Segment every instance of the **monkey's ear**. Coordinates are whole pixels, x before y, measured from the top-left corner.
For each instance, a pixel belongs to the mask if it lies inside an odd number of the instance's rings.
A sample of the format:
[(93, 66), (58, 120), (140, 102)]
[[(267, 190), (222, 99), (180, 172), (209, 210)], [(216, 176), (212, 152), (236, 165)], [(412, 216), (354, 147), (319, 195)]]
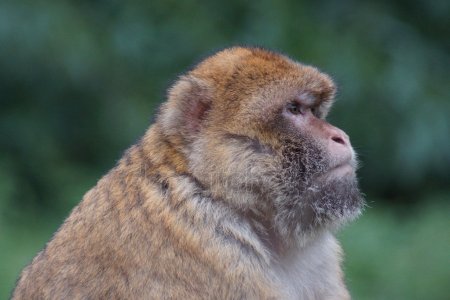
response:
[(158, 121), (162, 128), (164, 133), (168, 136), (178, 136), (187, 142), (191, 141), (198, 133), (204, 125), (204, 121), (211, 106), (212, 93), (212, 89), (208, 83), (203, 80), (191, 75), (187, 75), (180, 78), (169, 91), (168, 96), (168, 101), (162, 106)]

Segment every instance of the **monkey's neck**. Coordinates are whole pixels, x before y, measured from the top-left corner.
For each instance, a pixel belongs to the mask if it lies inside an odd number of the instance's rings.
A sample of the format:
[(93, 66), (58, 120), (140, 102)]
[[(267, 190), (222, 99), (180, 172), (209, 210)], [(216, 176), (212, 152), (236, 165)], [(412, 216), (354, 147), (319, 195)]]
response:
[(273, 256), (278, 256), (282, 255), (286, 251), (286, 247), (281, 239), (279, 234), (275, 231), (271, 217), (266, 215), (261, 212), (253, 210), (248, 210), (239, 212), (239, 213), (243, 219), (248, 221), (261, 242), (266, 248), (268, 252), (273, 254)]

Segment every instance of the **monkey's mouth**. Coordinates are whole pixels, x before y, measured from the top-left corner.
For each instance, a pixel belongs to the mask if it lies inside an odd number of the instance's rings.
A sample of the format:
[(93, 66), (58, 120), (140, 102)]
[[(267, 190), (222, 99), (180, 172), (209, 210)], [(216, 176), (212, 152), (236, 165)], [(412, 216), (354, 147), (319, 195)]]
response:
[(355, 177), (356, 175), (356, 169), (355, 164), (350, 161), (346, 161), (348, 162), (341, 163), (337, 165), (332, 167), (327, 171), (319, 176), (318, 177), (317, 179), (322, 180), (328, 180), (337, 179), (350, 176), (351, 177)]
[(350, 163), (344, 163), (332, 168), (328, 173), (337, 175), (338, 174), (354, 173), (355, 171), (355, 170), (354, 166)]

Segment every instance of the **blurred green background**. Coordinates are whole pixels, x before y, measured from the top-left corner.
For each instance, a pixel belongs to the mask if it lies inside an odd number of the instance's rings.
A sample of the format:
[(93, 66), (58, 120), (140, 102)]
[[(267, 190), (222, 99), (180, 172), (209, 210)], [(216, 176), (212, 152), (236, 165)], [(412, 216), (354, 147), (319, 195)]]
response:
[(20, 271), (43, 246), (84, 194), (118, 159), (126, 148), (140, 137), (151, 122), (156, 109), (165, 97), (165, 91), (180, 73), (216, 50), (233, 45), (258, 45), (281, 51), (305, 63), (315, 65), (333, 76), (340, 88), (338, 100), (330, 117), (331, 122), (349, 133), (362, 163), (360, 174), (362, 188), (367, 195), (369, 207), (363, 217), (339, 233), (346, 253), (345, 268), (347, 283), (355, 299), (448, 299), (450, 290), (450, 0), (323, 1), (194, 1), (121, 1), (1, 0), (0, 8), (0, 299), (7, 298)]

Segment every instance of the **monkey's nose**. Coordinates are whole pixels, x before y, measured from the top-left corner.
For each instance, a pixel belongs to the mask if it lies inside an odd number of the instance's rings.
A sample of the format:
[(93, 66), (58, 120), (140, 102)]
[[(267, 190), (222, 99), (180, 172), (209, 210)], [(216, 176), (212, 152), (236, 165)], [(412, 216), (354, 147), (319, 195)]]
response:
[(336, 143), (340, 144), (344, 146), (349, 146), (350, 144), (348, 135), (343, 131), (338, 128), (334, 127), (333, 128), (331, 134), (331, 140)]
[(331, 138), (334, 142), (344, 145), (346, 144), (343, 138), (339, 136), (334, 136)]

